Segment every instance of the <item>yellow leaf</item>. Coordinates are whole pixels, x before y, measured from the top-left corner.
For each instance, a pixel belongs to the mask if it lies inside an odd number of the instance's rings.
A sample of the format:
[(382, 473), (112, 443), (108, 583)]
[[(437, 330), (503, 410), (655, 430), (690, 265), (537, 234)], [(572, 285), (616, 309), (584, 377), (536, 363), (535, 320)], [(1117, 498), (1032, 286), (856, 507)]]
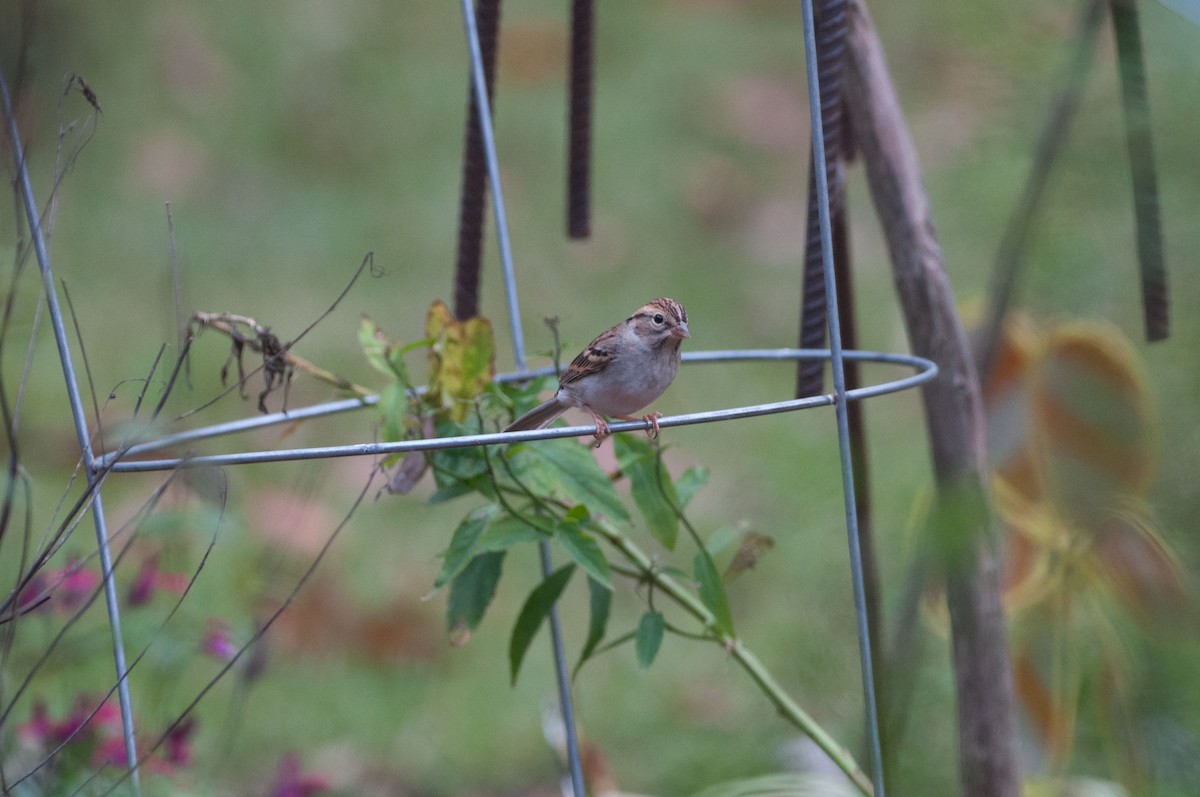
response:
[(481, 394), (491, 381), (494, 374), (494, 344), (490, 322), (483, 317), (474, 317), (461, 322), (454, 319), (444, 302), (438, 300), (431, 305), (427, 318), (427, 336), (432, 342), (429, 349), (430, 369), (428, 400), (436, 406), (447, 409), (454, 420), (460, 421), (464, 418), (472, 400)]

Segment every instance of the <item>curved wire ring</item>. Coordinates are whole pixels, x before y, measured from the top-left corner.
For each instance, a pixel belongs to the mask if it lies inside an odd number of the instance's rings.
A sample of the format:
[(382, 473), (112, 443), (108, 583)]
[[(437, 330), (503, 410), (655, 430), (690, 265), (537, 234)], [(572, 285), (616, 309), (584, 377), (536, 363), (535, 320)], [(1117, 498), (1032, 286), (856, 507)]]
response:
[[(350, 399), (194, 429), (132, 446), (116, 454), (106, 454), (96, 459), (96, 468), (121, 472), (146, 472), (187, 467), (216, 466), (349, 456), (380, 455), (588, 435), (595, 433), (593, 424), (511, 432), (499, 432), (391, 442), (380, 442), (131, 461), (127, 457), (196, 440), (334, 414), (377, 404), (377, 395), (363, 399)], [(844, 359), (912, 367), (918, 372), (912, 376), (847, 391), (847, 400), (859, 400), (916, 387), (933, 379), (938, 371), (935, 362), (913, 355), (853, 350), (843, 351)], [(738, 419), (834, 405), (834, 394), (822, 394), (811, 397), (662, 417), (657, 420), (660, 428)], [(829, 349), (776, 349), (700, 351), (683, 354), (684, 364), (756, 361), (785, 361), (832, 358)], [(552, 366), (497, 375), (493, 381), (501, 383), (519, 382), (556, 373)], [(611, 423), (613, 433), (650, 429), (650, 421), (637, 420)]]

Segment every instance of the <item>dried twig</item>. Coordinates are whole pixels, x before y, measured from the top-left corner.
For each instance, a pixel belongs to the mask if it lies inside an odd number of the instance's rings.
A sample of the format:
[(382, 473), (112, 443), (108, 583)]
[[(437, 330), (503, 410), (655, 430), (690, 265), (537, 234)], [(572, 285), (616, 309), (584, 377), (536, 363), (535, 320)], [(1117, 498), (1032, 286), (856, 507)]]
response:
[(232, 344), (231, 353), (221, 371), (222, 384), (226, 382), (230, 363), (236, 364), (238, 377), (237, 384), (242, 396), (246, 398), (245, 385), (248, 375), (244, 367), (242, 357), (246, 348), (262, 355), (265, 389), (258, 395), (258, 409), (266, 413), (265, 399), (272, 392), (282, 386), (286, 392), (295, 371), (298, 370), (335, 387), (363, 398), (375, 394), (371, 389), (356, 384), (293, 353), (290, 349), (291, 343), (284, 344), (269, 328), (250, 317), (229, 313), (216, 313), (197, 311), (192, 314), (192, 323), (199, 328), (213, 329), (229, 337)]

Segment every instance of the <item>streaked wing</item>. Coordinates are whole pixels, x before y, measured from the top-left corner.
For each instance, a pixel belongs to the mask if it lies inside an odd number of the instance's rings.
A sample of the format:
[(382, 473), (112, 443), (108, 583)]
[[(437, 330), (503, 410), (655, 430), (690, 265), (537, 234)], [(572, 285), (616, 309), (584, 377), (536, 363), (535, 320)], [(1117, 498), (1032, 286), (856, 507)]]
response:
[(603, 370), (614, 360), (616, 348), (614, 328), (607, 331), (596, 338), (571, 362), (560, 378), (560, 385), (567, 385)]

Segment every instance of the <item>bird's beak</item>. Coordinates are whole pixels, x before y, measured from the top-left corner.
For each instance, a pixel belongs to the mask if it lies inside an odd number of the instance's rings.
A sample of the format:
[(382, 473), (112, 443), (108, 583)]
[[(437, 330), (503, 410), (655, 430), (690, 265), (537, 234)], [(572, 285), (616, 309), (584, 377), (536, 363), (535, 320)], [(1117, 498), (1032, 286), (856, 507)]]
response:
[(690, 338), (690, 334), (687, 323), (683, 322), (678, 325), (670, 331), (673, 336), (681, 339)]

